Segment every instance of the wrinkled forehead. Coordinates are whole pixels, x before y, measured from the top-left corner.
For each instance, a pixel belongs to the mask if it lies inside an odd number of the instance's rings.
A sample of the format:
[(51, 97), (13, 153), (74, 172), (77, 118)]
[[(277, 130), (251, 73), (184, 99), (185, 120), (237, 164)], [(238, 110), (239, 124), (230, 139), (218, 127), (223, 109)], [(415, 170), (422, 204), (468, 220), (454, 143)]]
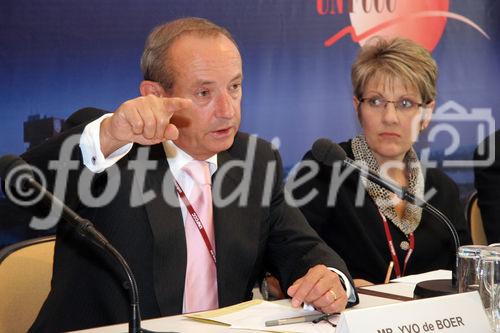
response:
[(188, 35), (186, 34), (175, 41), (170, 50), (166, 62), (170, 62), (170, 68), (173, 74), (174, 82), (181, 80), (186, 81), (200, 80), (205, 81), (212, 81), (218, 79), (224, 80), (228, 77), (232, 78), (238, 75), (242, 76), (242, 60), (238, 49), (232, 41), (222, 34), (215, 35), (201, 36), (194, 34)]
[(364, 94), (370, 91), (375, 91), (382, 94), (398, 95), (409, 94), (417, 96), (420, 96), (420, 94), (417, 87), (409, 78), (405, 78), (397, 74), (390, 70), (382, 68), (375, 71), (373, 75), (368, 79), (362, 90)]

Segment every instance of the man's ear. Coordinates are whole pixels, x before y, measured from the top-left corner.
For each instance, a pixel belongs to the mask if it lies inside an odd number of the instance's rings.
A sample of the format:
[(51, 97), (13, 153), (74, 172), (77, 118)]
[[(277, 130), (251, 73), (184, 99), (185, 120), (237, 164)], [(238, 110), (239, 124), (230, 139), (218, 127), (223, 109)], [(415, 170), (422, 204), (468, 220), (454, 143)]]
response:
[(154, 95), (158, 97), (166, 97), (166, 95), (165, 91), (161, 85), (160, 83), (152, 81), (151, 81), (146, 80), (142, 81), (139, 88), (140, 88), (140, 92), (141, 96)]

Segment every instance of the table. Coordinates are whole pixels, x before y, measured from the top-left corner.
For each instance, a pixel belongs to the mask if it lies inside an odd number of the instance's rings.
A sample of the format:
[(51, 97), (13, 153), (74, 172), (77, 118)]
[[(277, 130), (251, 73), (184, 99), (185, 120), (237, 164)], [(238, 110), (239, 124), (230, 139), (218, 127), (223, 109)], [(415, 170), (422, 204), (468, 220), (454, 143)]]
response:
[[(222, 333), (226, 332), (237, 333), (247, 333), (253, 331), (232, 329), (228, 327), (220, 326), (198, 322), (187, 318), (182, 315), (176, 315), (178, 316), (173, 316), (147, 320), (143, 320), (141, 324), (143, 328), (159, 332), (168, 332), (168, 331), (184, 333), (197, 333), (201, 332), (206, 333)], [(360, 304), (345, 311), (354, 311), (358, 309), (384, 305), (401, 302), (403, 301), (400, 300), (359, 293)], [(107, 333), (128, 332), (128, 324), (119, 324), (115, 325), (78, 331), (78, 333)], [(383, 291), (387, 292), (392, 287), (397, 291), (397, 284), (389, 286)], [(290, 300), (279, 300), (278, 303), (285, 304), (289, 304)], [(262, 331), (254, 331), (258, 332)]]

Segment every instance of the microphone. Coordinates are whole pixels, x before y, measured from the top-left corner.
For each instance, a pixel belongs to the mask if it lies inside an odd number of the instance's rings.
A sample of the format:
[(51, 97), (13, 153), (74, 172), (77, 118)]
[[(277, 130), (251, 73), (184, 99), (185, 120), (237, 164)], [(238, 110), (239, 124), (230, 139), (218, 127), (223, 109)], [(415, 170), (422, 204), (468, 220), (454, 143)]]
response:
[(138, 290), (135, 278), (128, 264), (124, 258), (94, 226), (88, 219), (84, 219), (61, 201), (45, 188), (36, 180), (31, 166), (25, 161), (19, 157), (14, 155), (6, 155), (0, 158), (0, 177), (5, 183), (5, 187), (14, 188), (16, 191), (30, 189), (38, 193), (46, 200), (61, 208), (62, 208), (62, 216), (65, 220), (76, 228), (79, 234), (88, 239), (100, 248), (104, 250), (114, 258), (122, 268), (128, 278), (124, 284), (125, 288), (129, 290), (129, 294), (131, 305), (129, 316), (129, 333), (146, 333), (151, 331), (141, 328)]
[[(403, 187), (391, 180), (382, 178), (376, 173), (368, 168), (361, 166), (353, 160), (348, 158), (344, 150), (337, 144), (326, 138), (320, 138), (312, 145), (312, 154), (318, 161), (326, 165), (330, 166), (337, 162), (341, 162), (346, 166), (355, 169), (363, 177), (370, 181), (395, 194), (399, 198), (420, 207), (428, 212), (445, 225), (452, 236), (455, 248), (453, 255), (456, 259), (456, 254), (460, 245), (458, 234), (455, 228), (449, 219), (440, 211), (425, 200), (414, 195), (408, 191), (406, 187)], [(456, 279), (456, 269), (452, 271), (452, 280), (435, 280), (425, 281), (417, 284), (414, 293), (415, 298), (423, 298), (453, 294), (457, 292)]]

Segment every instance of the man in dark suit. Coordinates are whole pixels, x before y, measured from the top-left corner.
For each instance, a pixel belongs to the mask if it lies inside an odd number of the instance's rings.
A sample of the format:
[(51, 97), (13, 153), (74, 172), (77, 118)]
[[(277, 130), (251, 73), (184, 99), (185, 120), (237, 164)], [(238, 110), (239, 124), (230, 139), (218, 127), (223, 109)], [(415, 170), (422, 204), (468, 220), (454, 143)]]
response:
[[(306, 302), (325, 312), (336, 312), (357, 301), (346, 266), (340, 257), (324, 243), (308, 225), (299, 210), (288, 205), (283, 191), (281, 162), (278, 152), (268, 143), (239, 132), (242, 75), (242, 61), (236, 44), (228, 31), (204, 19), (188, 18), (170, 22), (155, 29), (148, 38), (141, 62), (144, 78), (140, 85), (141, 97), (124, 102), (114, 113), (105, 115), (83, 127), (77, 126), (39, 149), (24, 155), (25, 160), (45, 171), (50, 185), (57, 181), (57, 173), (47, 171), (47, 160), (58, 159), (61, 142), (72, 134), (80, 134), (80, 149), (72, 150), (72, 156), (86, 165), (71, 171), (67, 182), (66, 201), (96, 226), (125, 257), (137, 279), (143, 319), (230, 305), (251, 299), (253, 286), (266, 270), (276, 276), (296, 307)], [(52, 289), (32, 329), (37, 332), (54, 332), (79, 329), (127, 321), (129, 304), (126, 291), (121, 287), (119, 270), (106, 256), (83, 240), (66, 223), (59, 223), (57, 234)], [(215, 292), (215, 302), (208, 306), (188, 305), (187, 300), (198, 282), (205, 285), (207, 277), (193, 273), (193, 257), (187, 229), (195, 220), (185, 201), (180, 200), (173, 185), (176, 180), (187, 194), (196, 186), (194, 177), (183, 168), (192, 161), (200, 162), (209, 170), (212, 180), (213, 211), (208, 219), (201, 221), (208, 233), (209, 241), (201, 245), (208, 257), (210, 245), (214, 246), (215, 256), (208, 264), (217, 274), (208, 291)], [(90, 171), (96, 173), (88, 184), (80, 180)], [(213, 220), (213, 231), (209, 230), (209, 220)]]

